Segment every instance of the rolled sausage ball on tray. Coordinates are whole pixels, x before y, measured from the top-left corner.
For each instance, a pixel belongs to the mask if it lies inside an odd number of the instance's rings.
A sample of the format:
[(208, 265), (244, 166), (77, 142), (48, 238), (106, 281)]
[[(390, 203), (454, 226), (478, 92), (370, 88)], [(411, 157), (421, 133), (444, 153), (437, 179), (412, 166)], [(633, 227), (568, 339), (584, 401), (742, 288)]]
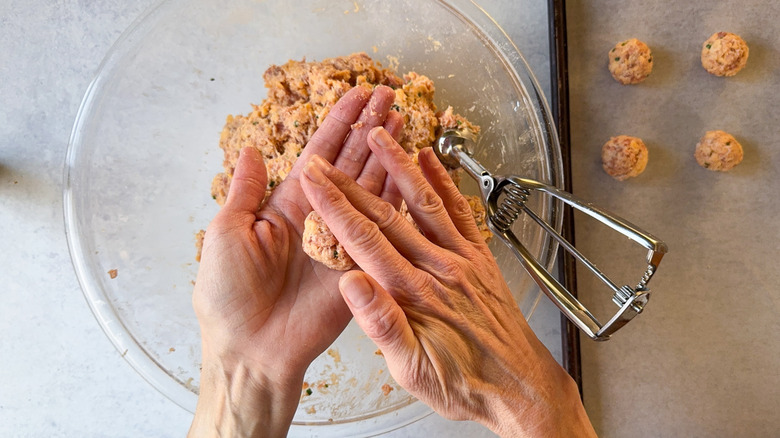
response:
[(717, 76), (728, 77), (735, 75), (744, 68), (747, 62), (749, 54), (749, 49), (745, 41), (739, 36), (735, 34), (727, 32), (717, 32), (711, 36), (704, 42), (701, 52), (701, 58), (702, 66), (710, 73)]
[(613, 137), (603, 145), (601, 153), (602, 165), (604, 171), (618, 181), (622, 181), (639, 175), (645, 170), (648, 160), (648, 151), (645, 144), (640, 138), (623, 135)]
[(637, 84), (643, 81), (651, 74), (653, 66), (653, 59), (651, 50), (645, 43), (635, 38), (632, 38), (619, 43), (612, 48), (609, 53), (609, 63), (608, 68), (614, 79), (624, 85)]
[(740, 143), (731, 135), (723, 131), (716, 130), (706, 132), (696, 146), (694, 156), (699, 165), (707, 169), (714, 171), (728, 171), (740, 163), (743, 158), (743, 149)]

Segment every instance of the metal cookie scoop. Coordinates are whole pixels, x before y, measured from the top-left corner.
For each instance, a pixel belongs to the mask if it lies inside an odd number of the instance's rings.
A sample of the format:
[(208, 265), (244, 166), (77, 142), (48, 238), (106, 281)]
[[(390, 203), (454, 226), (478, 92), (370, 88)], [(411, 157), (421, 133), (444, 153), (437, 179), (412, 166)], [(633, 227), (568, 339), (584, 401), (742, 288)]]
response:
[[(510, 248), (541, 289), (574, 324), (594, 340), (605, 340), (643, 310), (650, 296), (647, 284), (654, 275), (663, 256), (669, 250), (664, 242), (638, 228), (627, 221), (579, 199), (571, 194), (537, 181), (516, 176), (494, 176), (472, 157), (474, 138), (470, 132), (450, 130), (441, 135), (434, 149), (440, 160), (449, 167), (462, 167), (480, 185), (481, 197), (486, 209), (487, 222), (492, 232)], [(620, 288), (546, 222), (525, 205), (532, 192), (549, 195), (586, 214), (648, 249), (646, 270), (635, 288), (625, 285)], [(512, 232), (511, 227), (521, 214), (527, 214), (577, 260), (583, 264), (614, 292), (611, 300), (620, 308), (606, 324), (602, 324), (555, 278), (538, 262)]]

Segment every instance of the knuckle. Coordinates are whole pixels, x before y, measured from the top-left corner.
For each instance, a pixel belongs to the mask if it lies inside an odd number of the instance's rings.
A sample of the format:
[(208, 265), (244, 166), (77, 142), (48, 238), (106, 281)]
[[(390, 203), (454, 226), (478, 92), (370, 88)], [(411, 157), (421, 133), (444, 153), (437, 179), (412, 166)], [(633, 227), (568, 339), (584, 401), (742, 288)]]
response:
[(369, 169), (365, 166), (358, 182), (365, 190), (373, 194), (377, 194), (381, 192), (385, 182), (386, 172), (382, 169)]
[(266, 185), (257, 177), (251, 175), (243, 174), (238, 174), (233, 177), (232, 181), (232, 185), (240, 187), (245, 190), (249, 190), (255, 192), (265, 191)]
[(444, 258), (439, 264), (438, 268), (440, 272), (444, 275), (448, 277), (454, 277), (459, 276), (464, 271), (458, 262), (450, 258)]
[(425, 313), (430, 316), (438, 315), (442, 304), (446, 304), (446, 294), (442, 294), (440, 284), (449, 282), (438, 272), (435, 274), (430, 274), (425, 271), (430, 270), (434, 270), (439, 268), (429, 269), (431, 268), (419, 270), (420, 274), (410, 284), (417, 286), (408, 289), (414, 293), (405, 293), (404, 297), (413, 308), (425, 309)]
[(328, 190), (323, 194), (322, 201), (322, 205), (333, 206), (337, 207), (342, 205), (347, 202), (345, 197), (340, 191), (336, 190)]
[(452, 207), (452, 214), (457, 217), (461, 219), (472, 219), (473, 215), (472, 210), (467, 200), (460, 193), (456, 188), (452, 188), (455, 193), (452, 194), (457, 196), (454, 203)]
[(400, 216), (393, 206), (386, 202), (379, 202), (374, 207), (372, 211), (374, 212), (374, 221), (380, 230), (388, 229), (396, 223)]
[[(348, 202), (345, 196), (335, 184), (329, 184), (320, 189), (315, 191), (309, 195), (313, 199), (312, 205), (318, 205), (322, 210), (338, 211)], [(281, 204), (280, 211), (294, 211), (293, 209), (297, 208), (297, 200), (293, 198), (284, 198), (277, 201)], [(338, 184), (338, 178), (334, 176), (334, 183)]]
[(389, 303), (385, 302), (373, 310), (372, 319), (369, 336), (377, 343), (381, 345), (392, 345), (399, 335), (399, 321), (394, 309)]
[(425, 213), (436, 213), (440, 211), (442, 207), (442, 201), (433, 190), (433, 189), (426, 185), (417, 190), (412, 197), (412, 203), (420, 210)]
[[(437, 283), (450, 284), (457, 284), (461, 282), (465, 274), (464, 268), (459, 261), (450, 257), (438, 257), (433, 264), (433, 269), (436, 273)], [(435, 288), (433, 284), (429, 284), (429, 287)]]
[(377, 225), (363, 216), (350, 218), (345, 228), (345, 232), (347, 233), (347, 237), (356, 247), (363, 249), (369, 249), (376, 245), (381, 233)]

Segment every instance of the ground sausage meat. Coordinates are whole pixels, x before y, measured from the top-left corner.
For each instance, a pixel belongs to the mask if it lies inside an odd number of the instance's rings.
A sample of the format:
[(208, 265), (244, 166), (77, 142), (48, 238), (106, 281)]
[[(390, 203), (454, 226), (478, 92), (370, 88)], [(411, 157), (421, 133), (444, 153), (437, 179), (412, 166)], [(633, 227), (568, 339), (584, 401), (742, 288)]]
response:
[(475, 195), (466, 195), (465, 197), (468, 202), (482, 238), (486, 241), (492, 240), (492, 233), (487, 225), (486, 218), (486, 210), (479, 197)]
[(634, 38), (617, 43), (609, 52), (609, 61), (608, 68), (614, 79), (624, 85), (633, 84), (637, 84), (643, 81), (651, 74), (653, 66), (653, 57), (650, 48), (643, 42)]
[(749, 54), (749, 49), (745, 41), (739, 36), (735, 34), (727, 32), (717, 32), (708, 38), (702, 46), (701, 55), (702, 66), (710, 73), (717, 76), (734, 76), (745, 67)]
[(740, 163), (743, 158), (743, 149), (740, 143), (731, 135), (723, 131), (716, 130), (706, 132), (696, 146), (694, 156), (699, 165), (707, 169), (715, 171), (728, 171)]
[(601, 153), (602, 165), (604, 171), (618, 181), (622, 181), (630, 177), (635, 177), (643, 172), (648, 162), (648, 151), (643, 141), (640, 138), (623, 135), (613, 137), (603, 145)]
[(252, 105), (253, 111), (246, 115), (228, 115), (218, 146), (224, 151), (223, 172), (217, 175), (212, 182), (212, 196), (220, 205), (224, 203), (241, 148), (251, 146), (260, 151), (264, 158), (268, 172), (268, 190), (270, 191), (284, 180), (301, 151), (337, 101), (351, 88), (358, 85), (371, 86), (380, 84), (398, 88), (403, 85), (403, 80), (388, 70), (382, 69), (365, 53), (357, 53), (350, 56), (326, 59), (320, 62), (290, 61), (281, 66), (270, 66), (263, 75), (269, 96), (259, 105)]
[(302, 248), (311, 258), (335, 270), (350, 270), (354, 265), (354, 261), (347, 253), (343, 246), (337, 240), (325, 223), (322, 217), (316, 212), (312, 210), (305, 220), (304, 225), (304, 230), (302, 238)]
[[(269, 96), (246, 115), (228, 116), (218, 144), (224, 152), (223, 171), (212, 180), (211, 195), (219, 205), (224, 205), (240, 151), (245, 146), (255, 147), (263, 155), (268, 173), (267, 197), (286, 178), (304, 147), (334, 105), (347, 91), (356, 86), (372, 87), (378, 85), (387, 85), (395, 90), (395, 99), (391, 109), (400, 113), (405, 123), (399, 142), (416, 164), (419, 150), (433, 145), (441, 129), (464, 127), (477, 134), (480, 128), (454, 112), (450, 106), (440, 113), (433, 102), (435, 89), (432, 79), (411, 71), (401, 77), (377, 63), (364, 53), (356, 53), (348, 56), (326, 59), (319, 62), (290, 61), (283, 65), (269, 67), (263, 75)], [(303, 246), (308, 255), (334, 269), (350, 269), (353, 263), (319, 216), (310, 215), (306, 220)], [(485, 236), (491, 235), (484, 220), (484, 210), (479, 203), (472, 200), (475, 218)], [(460, 172), (452, 169), (450, 174), (457, 186), (460, 179)]]

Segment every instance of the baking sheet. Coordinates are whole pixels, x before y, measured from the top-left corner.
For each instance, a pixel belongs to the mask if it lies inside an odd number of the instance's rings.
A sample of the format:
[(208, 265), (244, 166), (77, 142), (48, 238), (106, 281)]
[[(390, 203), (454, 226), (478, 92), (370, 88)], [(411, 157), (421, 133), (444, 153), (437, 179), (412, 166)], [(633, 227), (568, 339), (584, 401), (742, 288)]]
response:
[[(778, 436), (780, 417), (775, 414), (780, 401), (780, 318), (780, 270), (776, 266), (780, 220), (779, 182), (778, 110), (775, 96), (780, 96), (780, 2), (740, 1), (697, 2), (580, 0), (567, 2), (573, 192), (629, 219), (665, 240), (671, 249), (650, 285), (654, 293), (645, 311), (606, 343), (582, 342), (585, 405), (601, 436)], [(643, 256), (625, 241), (606, 238), (597, 224), (576, 216), (577, 246), (611, 274), (636, 282), (644, 266)], [(642, 176), (617, 183), (600, 169), (600, 147), (612, 136), (621, 134), (641, 137), (649, 147), (649, 164)], [(718, 30), (740, 34), (751, 48), (747, 67), (733, 78), (714, 77), (701, 68), (700, 52), (703, 42)], [(607, 69), (608, 51), (617, 43), (635, 36), (652, 48), (655, 67), (651, 76), (642, 84), (624, 87), (613, 80)], [(693, 159), (694, 146), (705, 131), (717, 129), (732, 133), (744, 147), (744, 162), (726, 174), (701, 169)], [(595, 278), (578, 274), (580, 299), (598, 312), (614, 312), (614, 306)]]

